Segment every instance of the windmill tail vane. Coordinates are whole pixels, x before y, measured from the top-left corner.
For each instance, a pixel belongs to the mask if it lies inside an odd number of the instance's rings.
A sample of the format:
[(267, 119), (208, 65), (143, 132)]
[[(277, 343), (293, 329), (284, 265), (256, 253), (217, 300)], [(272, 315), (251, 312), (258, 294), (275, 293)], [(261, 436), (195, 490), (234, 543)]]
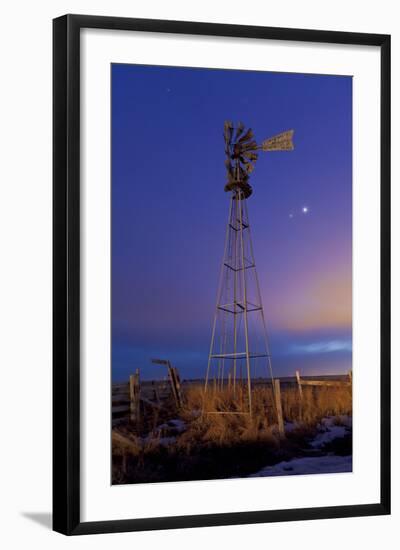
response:
[(293, 142), (293, 138), (294, 130), (289, 130), (267, 139), (262, 142), (260, 148), (264, 151), (292, 151), (294, 148)]
[(247, 131), (243, 123), (239, 122), (236, 129), (231, 121), (225, 121), (224, 128), (225, 151), (226, 157), (225, 164), (227, 171), (227, 182), (225, 186), (225, 192), (234, 191), (240, 189), (244, 198), (248, 198), (252, 193), (252, 189), (248, 182), (249, 176), (253, 171), (259, 155), (258, 151), (270, 152), (277, 151), (290, 151), (294, 150), (293, 139), (294, 130), (289, 130), (266, 139), (259, 144), (255, 141), (253, 131), (250, 127)]

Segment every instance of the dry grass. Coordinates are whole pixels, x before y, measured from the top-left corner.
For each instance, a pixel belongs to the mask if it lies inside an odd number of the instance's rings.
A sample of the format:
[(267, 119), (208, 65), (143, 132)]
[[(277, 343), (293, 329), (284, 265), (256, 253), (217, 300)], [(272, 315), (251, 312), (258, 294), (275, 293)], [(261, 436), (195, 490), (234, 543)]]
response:
[(292, 421), (301, 420), (304, 424), (312, 425), (319, 422), (324, 417), (329, 416), (352, 415), (352, 392), (350, 386), (341, 386), (335, 387), (321, 386), (315, 387), (303, 387), (303, 399), (301, 403), (299, 397), (297, 388), (290, 387), (283, 390), (281, 395), (283, 412), (284, 418), (288, 421)]
[[(351, 386), (327, 386), (303, 387), (303, 399), (300, 401), (297, 387), (281, 387), (281, 398), (284, 420), (290, 422), (300, 421), (307, 425), (316, 425), (324, 416), (352, 415), (352, 397)], [(187, 389), (185, 395), (185, 408), (184, 413), (188, 419), (195, 411), (235, 413), (242, 411), (248, 411), (248, 397), (246, 388), (238, 387), (234, 395), (232, 389), (225, 388), (217, 391), (211, 389), (205, 394), (202, 386), (192, 386)], [(274, 403), (274, 395), (270, 386), (255, 387), (252, 392), (252, 409), (253, 413), (251, 421), (253, 428), (260, 431), (277, 424), (276, 409)], [(235, 414), (204, 414), (218, 423), (225, 418), (228, 425), (232, 422), (232, 416), (242, 418), (242, 422), (247, 424), (250, 420), (249, 416), (240, 417)]]
[[(237, 387), (235, 394), (227, 388), (216, 391), (212, 388), (205, 396), (202, 385), (195, 385), (185, 388), (184, 406), (179, 412), (179, 416), (186, 424), (186, 429), (181, 433), (174, 434), (173, 444), (164, 445), (161, 430), (152, 432), (145, 437), (135, 436), (129, 425), (113, 431), (113, 483), (133, 483), (193, 479), (208, 479), (246, 475), (267, 464), (292, 457), (307, 445), (307, 438), (314, 435), (318, 424), (323, 417), (330, 416), (337, 417), (340, 423), (340, 415), (351, 415), (352, 409), (351, 387), (347, 386), (333, 387), (304, 387), (301, 405), (297, 388), (281, 386), (281, 395), (283, 414), (285, 422), (296, 422), (297, 426), (286, 438), (281, 438), (277, 430), (277, 419), (271, 386), (255, 387), (252, 393), (252, 416), (238, 413), (248, 409), (248, 395), (245, 387)], [(211, 414), (217, 411), (226, 414)]]

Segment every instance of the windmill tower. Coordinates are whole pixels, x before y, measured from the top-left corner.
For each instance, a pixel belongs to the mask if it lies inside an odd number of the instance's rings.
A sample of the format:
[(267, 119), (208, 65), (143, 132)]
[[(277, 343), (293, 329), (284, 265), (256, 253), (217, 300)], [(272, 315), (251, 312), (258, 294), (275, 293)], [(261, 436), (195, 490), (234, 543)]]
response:
[(224, 133), (227, 175), (226, 192), (230, 193), (230, 204), (220, 276), (205, 383), (205, 395), (212, 387), (222, 389), (227, 386), (232, 390), (234, 397), (239, 387), (247, 394), (242, 413), (252, 415), (252, 380), (256, 377), (273, 377), (266, 326), (252, 243), (247, 205), (247, 201), (252, 194), (252, 188), (249, 183), (249, 177), (258, 158), (258, 151), (293, 151), (293, 129), (264, 140), (259, 146), (254, 139), (254, 135), (251, 129), (246, 130), (243, 124), (239, 123), (236, 129), (230, 121), (225, 121)]

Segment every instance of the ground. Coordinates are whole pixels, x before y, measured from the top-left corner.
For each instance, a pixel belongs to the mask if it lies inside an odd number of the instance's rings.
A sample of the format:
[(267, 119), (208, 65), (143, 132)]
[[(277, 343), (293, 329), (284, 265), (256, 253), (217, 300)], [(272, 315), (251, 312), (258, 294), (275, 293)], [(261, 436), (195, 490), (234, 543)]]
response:
[(271, 389), (263, 388), (253, 392), (253, 416), (236, 414), (234, 408), (243, 405), (243, 396), (233, 398), (226, 393), (221, 392), (209, 397), (208, 410), (214, 409), (217, 414), (202, 414), (203, 395), (199, 388), (192, 388), (186, 391), (183, 406), (178, 409), (171, 402), (169, 407), (150, 413), (148, 409), (141, 421), (140, 428), (125, 421), (113, 428), (113, 483), (118, 484), (231, 478), (236, 477), (290, 475), (347, 472), (352, 472), (351, 387), (306, 388), (300, 404), (297, 391), (289, 387), (282, 390), (282, 405), (285, 422), (284, 435), (278, 431)]

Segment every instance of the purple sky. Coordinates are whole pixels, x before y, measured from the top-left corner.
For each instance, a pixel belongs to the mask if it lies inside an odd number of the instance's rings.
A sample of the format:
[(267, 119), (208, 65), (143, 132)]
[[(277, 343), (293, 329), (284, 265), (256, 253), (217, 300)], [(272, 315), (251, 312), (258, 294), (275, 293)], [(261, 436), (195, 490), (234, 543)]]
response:
[(229, 199), (223, 189), (225, 181), (223, 130), (224, 120), (242, 121), (253, 128), (257, 141), (291, 128), (295, 129), (293, 153), (262, 153), (250, 180), (254, 191), (248, 202), (254, 249), (270, 341), (274, 375), (292, 375), (297, 368), (305, 374), (346, 372), (351, 367), (352, 203), (352, 77), (122, 65), (112, 65), (112, 374), (114, 380), (124, 380), (139, 367), (144, 378), (164, 373), (160, 367), (151, 367), (150, 358), (157, 356), (168, 358), (179, 368), (184, 378), (203, 377), (207, 364), (220, 264), (222, 258)]

